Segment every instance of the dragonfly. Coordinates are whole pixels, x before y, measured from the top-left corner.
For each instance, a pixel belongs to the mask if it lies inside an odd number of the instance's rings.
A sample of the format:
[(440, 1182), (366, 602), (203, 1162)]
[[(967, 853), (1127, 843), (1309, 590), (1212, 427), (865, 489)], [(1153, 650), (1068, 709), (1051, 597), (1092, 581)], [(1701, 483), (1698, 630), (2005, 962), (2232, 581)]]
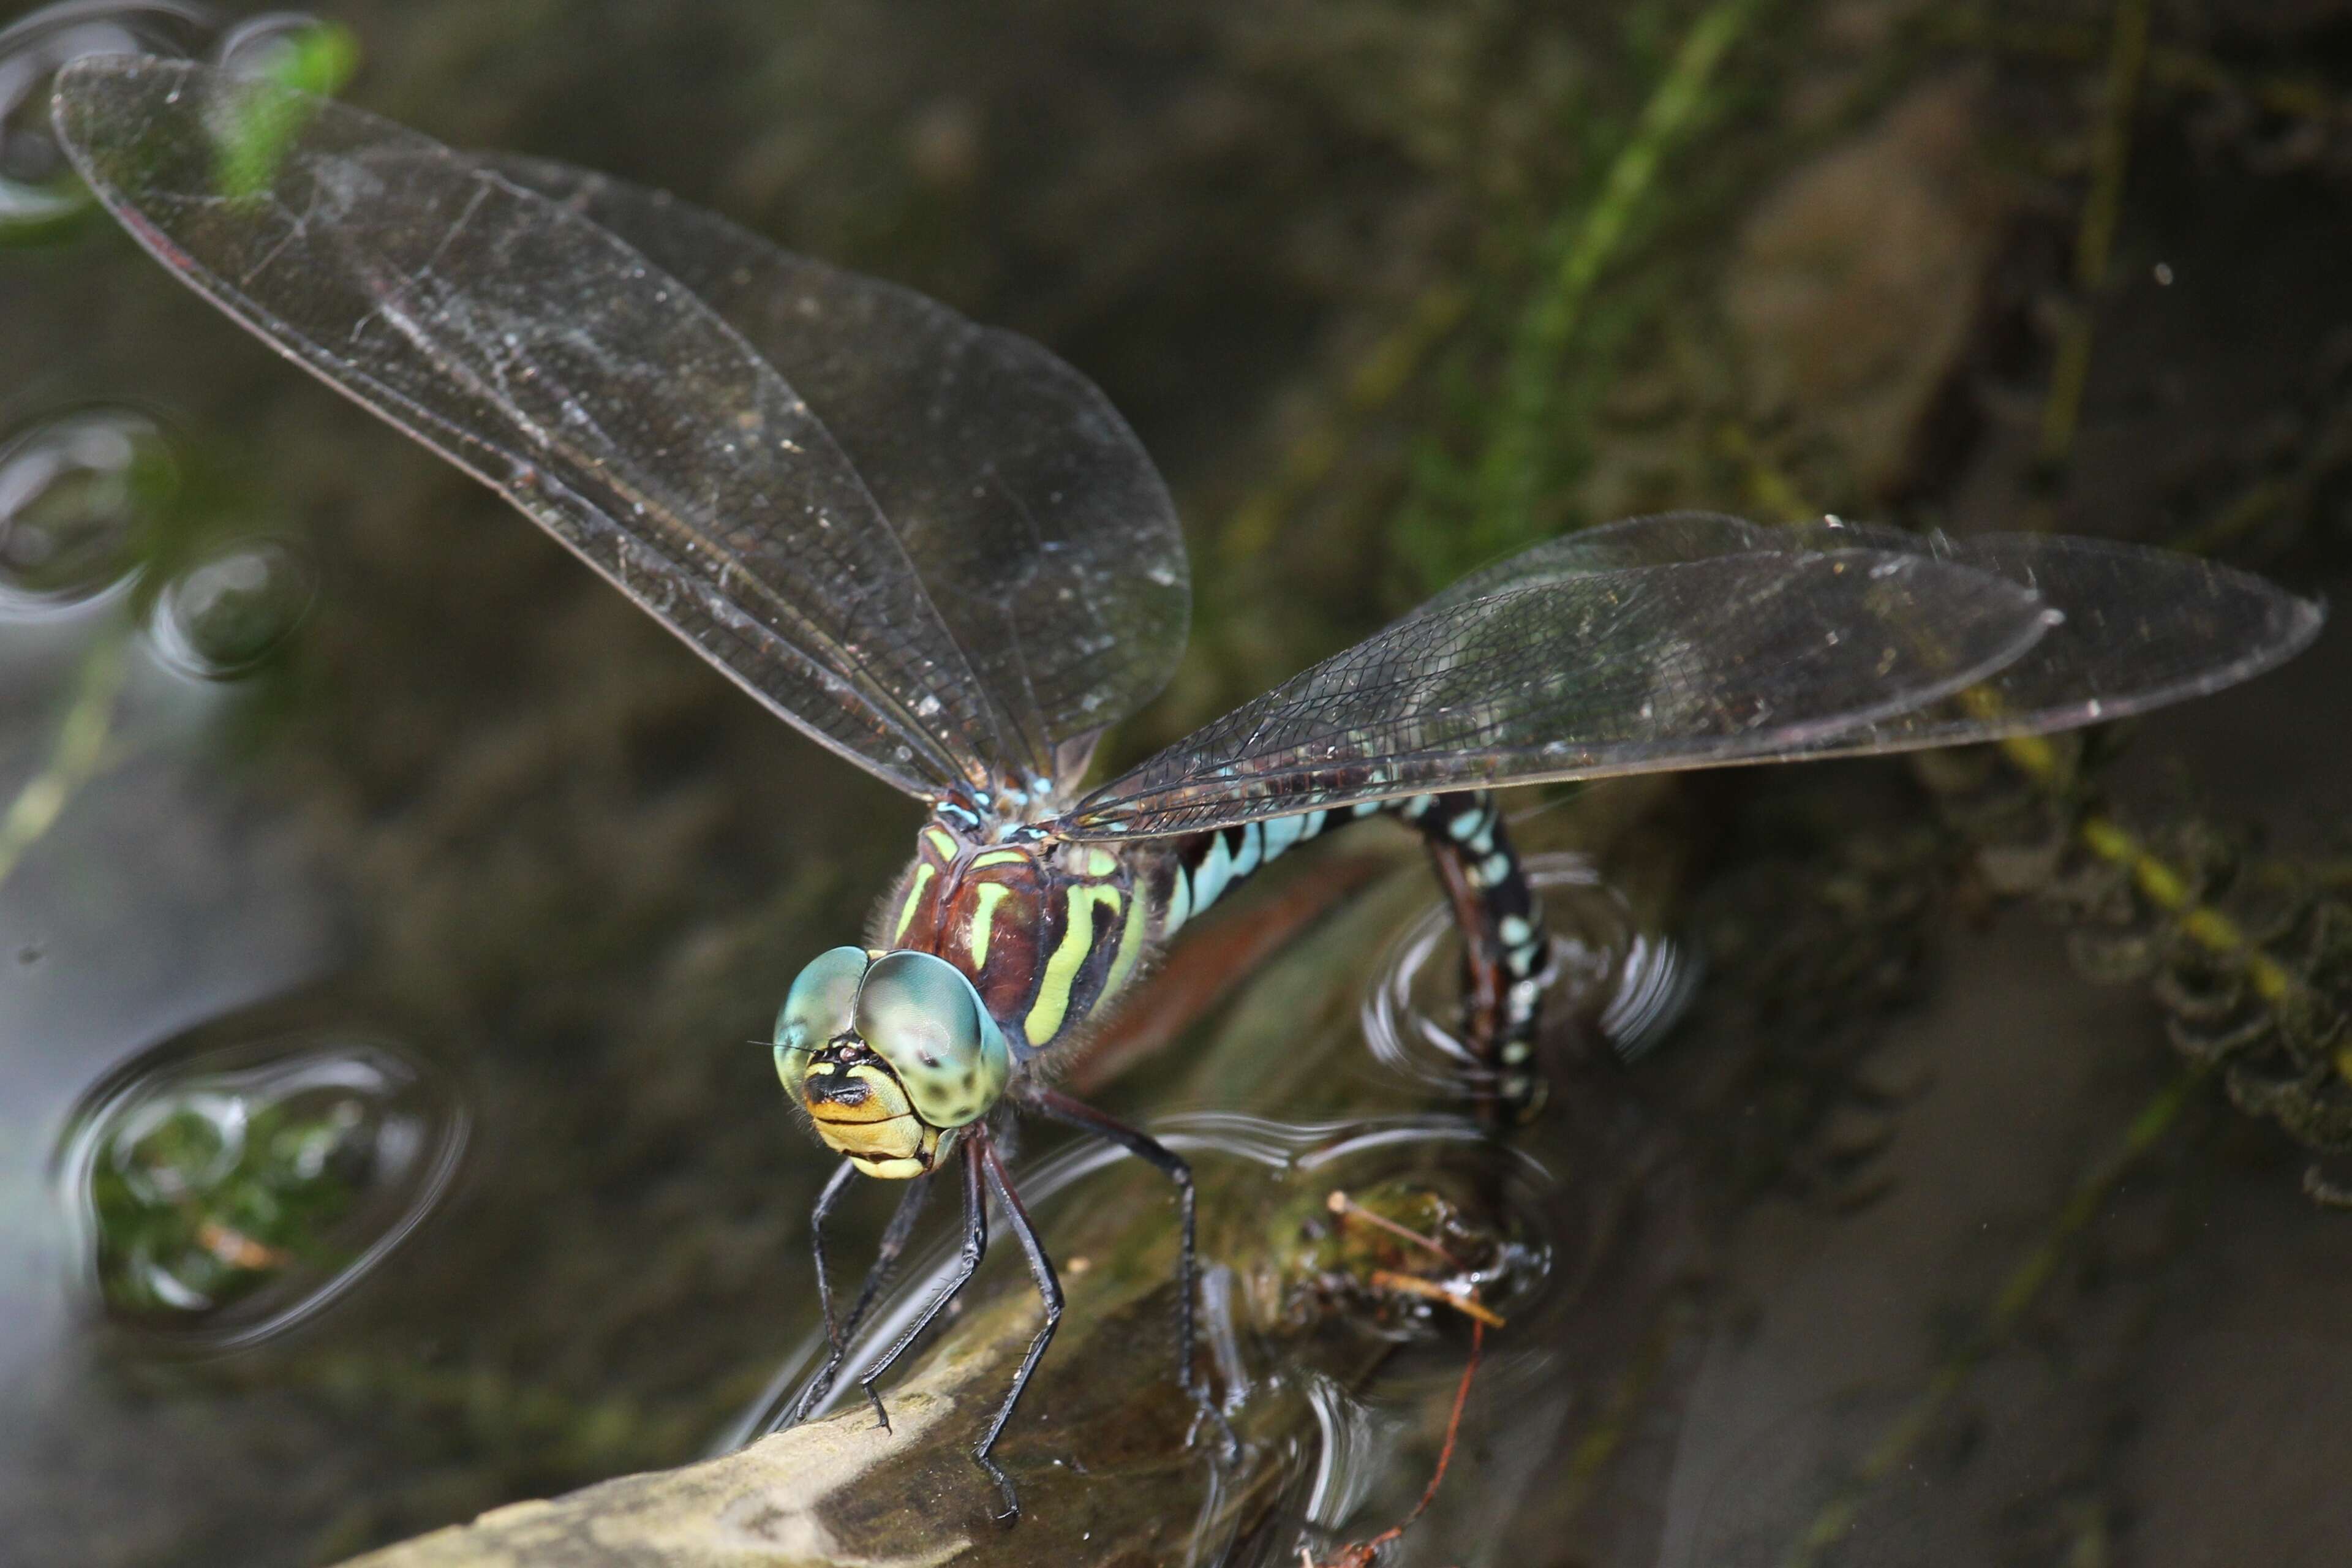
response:
[[(491, 486), (789, 725), (922, 804), (913, 858), (863, 939), (813, 956), (788, 986), (772, 1037), (781, 1082), (838, 1161), (810, 1222), (830, 1357), (793, 1415), (823, 1401), (936, 1175), (961, 1186), (962, 1245), (944, 1282), (861, 1375), (877, 1418), (889, 1419), (876, 1384), (971, 1278), (989, 1245), (992, 1194), (1043, 1300), (1039, 1327), (971, 1454), (1013, 1515), (1018, 1493), (992, 1454), (1062, 1316), (1063, 1291), (1000, 1150), (1018, 1116), (1069, 1124), (1159, 1168), (1178, 1197), (1177, 1380), (1211, 1412), (1193, 1352), (1195, 1189), (1186, 1162), (1157, 1140), (1053, 1089), (1050, 1079), (1185, 926), (1269, 861), (1356, 820), (1387, 815), (1420, 830), (1463, 931), (1466, 1075), (1498, 1126), (1535, 1112), (1546, 1081), (1537, 1050), (1550, 944), (1493, 791), (1554, 781), (1892, 752), (2062, 731), (2219, 690), (2289, 658), (2317, 632), (2321, 606), (2234, 569), (2129, 544), (2033, 533), (1953, 538), (1834, 522), (1773, 528), (1704, 512), (1643, 517), (1558, 537), (1466, 577), (1392, 624), (1107, 781), (1089, 783), (1099, 741), (1170, 679), (1188, 636), (1191, 584), (1177, 510), (1143, 447), (1098, 388), (1042, 347), (906, 289), (793, 254), (674, 197), (541, 159), (460, 153), (346, 105), (187, 61), (118, 55), (77, 60), (56, 78), (53, 124), (83, 179), (134, 238), (183, 281), (299, 364)], [(854, 1306), (836, 1310), (824, 1225), (862, 1175), (909, 1184)]]

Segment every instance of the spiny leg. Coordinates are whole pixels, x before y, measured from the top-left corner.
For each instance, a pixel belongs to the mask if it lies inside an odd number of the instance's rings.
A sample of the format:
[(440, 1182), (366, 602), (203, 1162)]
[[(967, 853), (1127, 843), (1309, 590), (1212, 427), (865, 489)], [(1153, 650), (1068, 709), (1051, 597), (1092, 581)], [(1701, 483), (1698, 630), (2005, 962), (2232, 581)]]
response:
[(964, 1145), (964, 1206), (965, 1237), (953, 1276), (926, 1306), (915, 1322), (904, 1331), (860, 1381), (884, 1430), (889, 1427), (887, 1414), (875, 1384), (921, 1334), (970, 1280), (983, 1257), (987, 1244), (987, 1221), (982, 1167), (982, 1136), (977, 1128), (967, 1134)]
[(1056, 1329), (1064, 1306), (1063, 1293), (1048, 1256), (987, 1134), (974, 1130), (973, 1142), (987, 1167), (989, 1178), (1004, 1206), (1007, 1221), (1022, 1248), (1044, 1305), (1044, 1319), (1017, 1372), (1012, 1386), (986, 1432), (972, 1452), (975, 1461), (996, 1481), (1007, 1505), (999, 1521), (1009, 1521), (1020, 1512), (1017, 1497), (1008, 1477), (991, 1457), (991, 1451), (1017, 1405)]
[(1492, 795), (1485, 790), (1412, 797), (1394, 806), (1399, 816), (1422, 832), (1463, 932), (1465, 983), (1465, 1013), (1471, 1045), (1494, 1072), (1494, 1090), (1484, 1108), (1497, 1123), (1528, 1120), (1540, 1109), (1548, 1087), (1532, 1057), (1551, 951), (1539, 904)]
[(824, 1251), (823, 1226), (830, 1209), (856, 1179), (854, 1163), (845, 1160), (821, 1193), (811, 1217), (817, 1289), (824, 1317), (829, 1350), (828, 1360), (785, 1416), (783, 1426), (799, 1425), (829, 1394), (845, 1356), (846, 1346), (893, 1272), (908, 1242), (929, 1186), (929, 1174), (911, 1179), (881, 1239), (875, 1258), (847, 1317), (836, 1325)]
[(1037, 1113), (1111, 1142), (1155, 1167), (1177, 1187), (1180, 1200), (1181, 1231), (1177, 1274), (1178, 1298), (1178, 1384), (1222, 1428), (1229, 1451), (1238, 1447), (1238, 1442), (1195, 1372), (1196, 1350), (1195, 1303), (1197, 1293), (1196, 1186), (1189, 1165), (1183, 1159), (1145, 1133), (1079, 1100), (1050, 1089), (1037, 1089), (1028, 1091), (1024, 1103)]

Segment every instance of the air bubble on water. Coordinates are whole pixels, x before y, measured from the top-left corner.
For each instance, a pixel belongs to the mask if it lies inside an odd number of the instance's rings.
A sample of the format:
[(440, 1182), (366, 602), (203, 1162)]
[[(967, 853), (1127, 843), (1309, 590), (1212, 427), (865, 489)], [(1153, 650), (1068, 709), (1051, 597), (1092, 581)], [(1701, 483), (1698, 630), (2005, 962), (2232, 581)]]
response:
[(83, 603), (131, 579), (141, 563), (158, 519), (177, 490), (177, 473), (165, 436), (153, 419), (133, 409), (94, 405), (47, 417), (0, 438), (0, 614), (26, 615)]
[(90, 201), (55, 140), (48, 120), (48, 84), (56, 70), (74, 58), (100, 54), (185, 54), (217, 25), (210, 7), (163, 0), (127, 5), (118, 0), (67, 0), (35, 11), (0, 30), (0, 244), (13, 238), (37, 237), (87, 209)]
[(281, 541), (266, 538), (242, 541), (220, 549), (184, 569), (158, 595), (149, 630), (159, 656), (174, 668), (205, 679), (226, 679), (254, 669), (283, 644), (305, 617), (316, 597), (316, 575), (303, 554)]
[(322, 26), (316, 16), (298, 11), (278, 11), (244, 18), (225, 31), (210, 51), (210, 58), (223, 69), (244, 75), (278, 76), (307, 37)]
[(215, 1347), (252, 1343), (307, 1319), (351, 1289), (415, 1229), (446, 1193), (465, 1144), (469, 1117), (451, 1081), (425, 1058), (369, 1029), (323, 1026), (230, 1045), (165, 1045), (145, 1053), (89, 1092), (71, 1120), (54, 1164), (58, 1194), (71, 1223), (81, 1287), (101, 1314), (125, 1327)]

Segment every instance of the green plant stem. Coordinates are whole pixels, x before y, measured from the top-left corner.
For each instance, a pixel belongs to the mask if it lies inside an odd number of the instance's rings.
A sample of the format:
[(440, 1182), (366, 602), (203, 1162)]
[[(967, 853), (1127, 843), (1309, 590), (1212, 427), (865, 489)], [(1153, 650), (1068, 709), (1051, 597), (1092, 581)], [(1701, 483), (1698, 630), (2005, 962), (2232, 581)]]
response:
[(2092, 351), (2095, 300), (2107, 280), (2129, 159), (2132, 120), (2148, 57), (2149, 0), (2117, 0), (2111, 29), (2102, 117), (2096, 132), (2092, 181), (2078, 224), (2074, 262), (2076, 299), (2061, 336), (2040, 432), (2039, 457), (2049, 467), (2061, 466), (2069, 457), (2079, 421)]
[(54, 825), (78, 792), (101, 770), (127, 667), (127, 637), (110, 631), (85, 655), (72, 697), (44, 764), (19, 790), (0, 819), (0, 881), (4, 881), (28, 851)]
[(1633, 134), (1612, 162), (1591, 206), (1564, 217), (1559, 264), (1526, 311), (1507, 368), (1501, 419), (1479, 460), (1477, 476), (1484, 528), (1515, 539), (1532, 532), (1542, 452), (1566, 353), (1596, 282), (1620, 251), (1669, 153), (1696, 125), (1721, 62), (1760, 10), (1760, 0), (1718, 0), (1695, 21), (1635, 123)]
[(2207, 1075), (2201, 1063), (2183, 1070), (2143, 1106), (2114, 1149), (2079, 1182), (2043, 1235), (2010, 1269), (1975, 1335), (1938, 1367), (1920, 1394), (1864, 1456), (1845, 1488), (1822, 1507), (1782, 1559), (1785, 1568), (1810, 1568), (1847, 1532), (1874, 1489), (1903, 1468), (1976, 1368), (2016, 1330), (2025, 1314), (2054, 1278), (2072, 1244), (2099, 1213), (2118, 1184), (2174, 1125)]

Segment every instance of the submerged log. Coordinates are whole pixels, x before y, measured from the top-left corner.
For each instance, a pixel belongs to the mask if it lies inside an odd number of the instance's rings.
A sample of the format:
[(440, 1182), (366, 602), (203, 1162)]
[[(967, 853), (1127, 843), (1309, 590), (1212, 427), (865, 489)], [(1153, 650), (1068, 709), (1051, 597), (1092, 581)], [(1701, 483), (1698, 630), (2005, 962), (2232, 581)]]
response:
[[(354, 1561), (348, 1568), (536, 1568), (540, 1565), (810, 1565), (1211, 1561), (1273, 1524), (1293, 1531), (1323, 1436), (1312, 1390), (1363, 1387), (1392, 1357), (1402, 1334), (1360, 1321), (1367, 1292), (1333, 1284), (1328, 1196), (1334, 1188), (1439, 1194), (1465, 1234), (1490, 1238), (1489, 1281), (1520, 1218), (1500, 1211), (1509, 1155), (1475, 1136), (1460, 1103), (1432, 1112), (1427, 1084), (1376, 1068), (1364, 1050), (1361, 1007), (1396, 935), (1431, 905), (1434, 892), (1415, 848), (1403, 844), (1316, 868), (1327, 889), (1322, 912), (1236, 987), (1220, 1016), (1145, 1072), (1158, 1083), (1150, 1102), (1228, 1110), (1231, 1137), (1187, 1148), (1199, 1173), (1204, 1280), (1201, 1334), (1241, 1447), (1232, 1453), (1175, 1384), (1174, 1205), (1166, 1184), (1134, 1162), (1088, 1172), (1066, 1200), (1032, 1205), (1068, 1294), (1058, 1335), (995, 1453), (1021, 1493), (1017, 1524), (994, 1522), (997, 1493), (969, 1456), (1040, 1321), (1034, 1289), (1003, 1237), (947, 1327), (881, 1385), (891, 1425), (884, 1430), (855, 1390), (834, 1414), (701, 1463), (599, 1483), (554, 1500), (521, 1502)], [(1633, 790), (1576, 819), (1548, 822), (1546, 837), (1615, 838), (1652, 795)], [(1203, 981), (1172, 965), (1159, 985), (1198, 993)], [(1580, 1020), (1561, 1006), (1555, 1034), (1574, 1035)], [(1222, 938), (1213, 928), (1196, 938), (1210, 956)], [(1555, 1111), (1548, 1142), (1572, 1136)], [(1147, 987), (1135, 1005), (1148, 1011), (1163, 991)], [(1224, 939), (1263, 948), (1263, 932)], [(1272, 907), (1298, 911), (1297, 889)]]

